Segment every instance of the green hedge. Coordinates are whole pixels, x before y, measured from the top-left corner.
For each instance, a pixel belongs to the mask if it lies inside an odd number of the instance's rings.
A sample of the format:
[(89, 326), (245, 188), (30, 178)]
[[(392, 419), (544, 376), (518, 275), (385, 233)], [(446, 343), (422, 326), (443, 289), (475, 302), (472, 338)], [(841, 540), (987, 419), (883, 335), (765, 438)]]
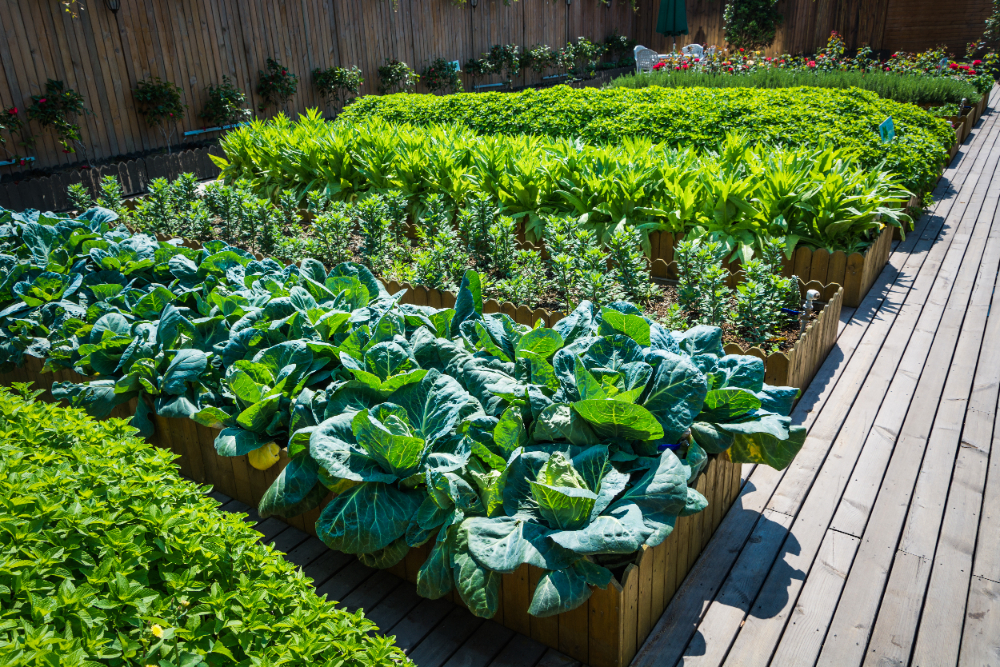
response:
[(136, 431), (120, 420), (97, 422), (80, 410), (33, 402), (0, 387), (0, 534), (0, 665), (228, 665), (335, 664), (347, 666), (388, 666), (409, 662), (391, 640), (370, 633), (377, 628), (359, 612), (350, 615), (314, 593), (309, 579), (270, 548), (257, 542), (260, 535), (236, 515), (220, 512), (201, 487), (178, 478), (172, 455), (130, 435)]
[[(955, 136), (948, 123), (912, 105), (881, 99), (874, 93), (857, 89), (788, 88), (755, 90), (720, 88), (572, 89), (563, 85), (547, 89), (514, 93), (365, 96), (346, 109), (339, 121), (350, 123), (372, 116), (411, 124), (456, 123), (482, 134), (530, 134), (581, 138), (592, 143), (619, 143), (623, 137), (640, 136), (679, 147), (715, 149), (729, 131), (745, 132), (753, 142), (794, 146), (816, 146), (829, 142), (852, 150), (864, 168), (877, 169), (881, 166), (902, 176), (906, 187), (916, 193), (930, 190)], [(891, 143), (881, 142), (877, 127), (890, 115), (894, 120), (897, 138)]]
[(807, 86), (811, 87), (845, 89), (854, 87), (873, 92), (882, 98), (910, 104), (933, 104), (958, 103), (965, 99), (974, 104), (982, 97), (974, 85), (947, 77), (926, 77), (888, 73), (846, 71), (820, 72), (791, 71), (778, 69), (771, 69), (735, 74), (665, 70), (660, 72), (634, 74), (617, 78), (608, 83), (611, 88), (631, 88), (638, 89), (652, 86), (672, 88), (748, 88), (775, 89)]

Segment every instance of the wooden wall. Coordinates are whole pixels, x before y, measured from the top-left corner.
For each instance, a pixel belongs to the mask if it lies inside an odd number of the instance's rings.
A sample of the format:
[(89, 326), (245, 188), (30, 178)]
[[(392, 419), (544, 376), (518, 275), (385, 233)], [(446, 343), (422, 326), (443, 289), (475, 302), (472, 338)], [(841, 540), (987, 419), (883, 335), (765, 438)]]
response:
[[(832, 30), (843, 35), (849, 49), (867, 45), (877, 50), (915, 52), (942, 45), (958, 57), (964, 56), (966, 44), (981, 38), (991, 7), (991, 0), (955, 0), (945, 3), (935, 0), (780, 0), (777, 7), (784, 20), (768, 53), (809, 53), (824, 45)], [(687, 0), (689, 35), (676, 38), (678, 47), (690, 43), (725, 46), (722, 19), (725, 0)], [(655, 16), (660, 0), (640, 0), (636, 37), (640, 43), (662, 52), (671, 49), (672, 39), (655, 33)]]
[[(600, 41), (614, 30), (662, 51), (670, 48), (670, 40), (654, 33), (658, 0), (640, 0), (637, 13), (623, 0), (606, 7), (597, 0), (521, 0), (506, 5), (500, 0), (478, 0), (478, 6), (456, 5), (450, 0), (398, 0), (395, 9), (389, 0), (123, 0), (117, 15), (106, 9), (103, 0), (86, 0), (86, 9), (75, 19), (62, 10), (59, 0), (0, 0), (0, 105), (21, 107), (22, 118), (31, 95), (41, 93), (47, 78), (59, 79), (84, 95), (93, 114), (79, 119), (91, 160), (140, 153), (164, 146), (164, 139), (136, 113), (131, 91), (138, 80), (155, 75), (180, 85), (189, 108), (177, 134), (203, 126), (197, 116), (203, 106), (205, 89), (228, 75), (248, 94), (251, 108), (257, 108), (256, 82), (267, 57), (274, 57), (300, 77), (298, 93), (285, 107), (292, 114), (316, 105), (334, 111), (315, 94), (310, 73), (315, 68), (359, 65), (366, 79), (362, 92), (376, 92), (378, 66), (390, 57), (400, 58), (418, 70), (437, 57), (464, 62), (499, 43), (558, 47), (581, 36)], [(879, 48), (922, 49), (944, 40), (956, 51), (980, 33), (990, 0), (957, 0), (944, 4), (928, 0), (780, 0), (785, 21), (773, 51), (812, 51), (834, 29), (844, 31), (851, 45), (868, 42)], [(724, 0), (688, 0), (690, 35), (677, 41), (723, 44), (721, 19)], [(38, 136), (35, 167), (54, 167), (80, 161), (82, 155), (64, 154), (50, 133), (33, 128)], [(537, 75), (528, 71), (515, 84), (535, 83)], [(197, 142), (216, 135), (196, 135)]]
[[(438, 57), (464, 62), (498, 43), (561, 46), (579, 36), (602, 41), (613, 29), (625, 35), (634, 32), (635, 13), (620, 0), (608, 8), (595, 0), (577, 0), (570, 5), (560, 0), (521, 0), (508, 6), (497, 0), (480, 0), (477, 7), (455, 5), (449, 0), (398, 0), (396, 9), (389, 0), (123, 0), (117, 16), (106, 9), (102, 0), (89, 0), (76, 20), (65, 13), (57, 0), (0, 0), (0, 105), (21, 107), (22, 119), (31, 95), (41, 93), (47, 78), (59, 79), (84, 95), (93, 114), (81, 118), (83, 141), (95, 159), (151, 150), (166, 144), (158, 131), (147, 128), (135, 109), (131, 92), (138, 80), (155, 75), (180, 85), (189, 108), (177, 133), (203, 127), (197, 116), (203, 107), (206, 88), (228, 74), (247, 95), (253, 110), (260, 103), (255, 93), (258, 72), (272, 56), (300, 77), (298, 91), (285, 109), (292, 113), (316, 106), (332, 111), (314, 91), (310, 72), (315, 68), (360, 66), (366, 81), (361, 92), (374, 93), (377, 87), (377, 67), (393, 56), (419, 70)], [(63, 154), (50, 133), (34, 128), (39, 136), (35, 167), (49, 167), (80, 161), (81, 155)], [(531, 71), (514, 83), (531, 83), (538, 77)], [(192, 140), (202, 140), (215, 135), (198, 135)]]

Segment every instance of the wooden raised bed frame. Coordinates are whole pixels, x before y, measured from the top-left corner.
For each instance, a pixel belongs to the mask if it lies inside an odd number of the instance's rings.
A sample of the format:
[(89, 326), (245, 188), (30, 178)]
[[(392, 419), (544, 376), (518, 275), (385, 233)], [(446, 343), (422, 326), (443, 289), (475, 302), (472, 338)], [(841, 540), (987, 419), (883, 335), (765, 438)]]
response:
[[(738, 495), (741, 487), (741, 465), (733, 464), (726, 455), (713, 456), (694, 486), (710, 501), (707, 509), (697, 514), (679, 518), (671, 535), (656, 548), (643, 548), (637, 563), (627, 566), (620, 578), (603, 590), (595, 590), (589, 600), (577, 609), (550, 618), (535, 618), (526, 613), (542, 570), (527, 565), (502, 577), (499, 609), (493, 620), (593, 667), (625, 667), (650, 632)], [(165, 418), (154, 414), (156, 431), (149, 441), (156, 446), (173, 451), (184, 476), (212, 486), (231, 497), (256, 508), (263, 495), (288, 462), (287, 451), (281, 449), (279, 462), (264, 472), (251, 467), (246, 456), (220, 457), (213, 446), (218, 431), (187, 419)], [(41, 398), (51, 401), (50, 387), (55, 380), (83, 381), (83, 377), (69, 370), (43, 374), (41, 361), (31, 357), (26, 365), (0, 377), (1, 383), (8, 386), (13, 382), (33, 382), (36, 388), (47, 390)], [(409, 552), (405, 559), (388, 571), (413, 583), (429, 551), (429, 545)], [(319, 507), (285, 522), (314, 536)], [(135, 400), (114, 410), (112, 417), (130, 418), (135, 408)], [(453, 591), (450, 598), (461, 605), (460, 597)]]
[[(823, 285), (835, 283), (844, 287), (843, 304), (849, 307), (858, 307), (888, 260), (891, 249), (893, 228), (886, 226), (872, 244), (862, 253), (847, 254), (842, 251), (830, 252), (824, 249), (813, 250), (806, 247), (798, 247), (791, 258), (784, 261), (782, 275), (789, 277), (795, 274), (803, 283), (817, 282)], [(649, 235), (652, 249), (651, 268), (654, 278), (674, 279), (678, 277), (675, 259), (675, 248), (683, 235), (666, 232), (655, 232)], [(739, 263), (724, 262), (724, 267), (730, 272), (729, 287), (735, 287), (739, 281)]]

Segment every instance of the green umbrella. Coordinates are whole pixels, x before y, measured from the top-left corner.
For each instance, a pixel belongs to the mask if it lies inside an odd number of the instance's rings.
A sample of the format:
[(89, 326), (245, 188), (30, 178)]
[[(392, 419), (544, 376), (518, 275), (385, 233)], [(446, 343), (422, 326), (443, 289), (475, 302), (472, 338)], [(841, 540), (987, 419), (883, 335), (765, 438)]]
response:
[(688, 35), (688, 28), (686, 14), (686, 0), (660, 0), (659, 12), (657, 23), (656, 32), (663, 35), (674, 37), (674, 46), (676, 49), (676, 35)]

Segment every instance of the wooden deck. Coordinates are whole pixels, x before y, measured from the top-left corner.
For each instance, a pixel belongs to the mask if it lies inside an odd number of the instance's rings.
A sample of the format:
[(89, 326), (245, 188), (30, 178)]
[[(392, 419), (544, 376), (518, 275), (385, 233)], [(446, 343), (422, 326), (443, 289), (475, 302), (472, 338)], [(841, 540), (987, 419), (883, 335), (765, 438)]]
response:
[[(759, 466), (751, 471), (738, 500), (633, 662), (633, 667), (688, 665), (815, 665), (841, 667), (860, 665), (1000, 666), (1000, 453), (990, 454), (994, 438), (1000, 444), (1000, 422), (995, 423), (1000, 385), (1000, 291), (995, 291), (1000, 263), (1000, 179), (994, 178), (1000, 157), (1000, 113), (986, 112), (935, 189), (936, 205), (894, 249), (889, 263), (862, 304), (844, 317), (838, 344), (796, 408), (794, 419), (810, 429), (805, 446), (786, 472)], [(990, 99), (994, 107), (1000, 97), (996, 87)]]
[[(1000, 666), (1000, 453), (990, 459), (993, 437), (1000, 443), (1000, 422), (995, 423), (1000, 389), (1000, 292), (995, 291), (1000, 265), (1000, 179), (994, 180), (1000, 158), (1000, 113), (987, 112), (935, 189), (936, 206), (896, 248), (868, 296), (856, 310), (844, 309), (838, 343), (792, 414), (810, 430), (808, 440), (793, 464), (785, 471), (748, 467), (741, 495), (632, 663), (634, 667), (672, 667), (676, 665), (921, 665)], [(267, 541), (316, 580), (317, 590), (351, 610), (361, 608), (422, 667), (578, 667), (574, 660), (450, 603), (419, 599), (413, 585), (327, 549), (317, 540), (272, 518), (259, 523), (253, 509), (215, 493), (227, 510), (247, 512)], [(1000, 89), (993, 89), (991, 105), (1000, 101)]]

